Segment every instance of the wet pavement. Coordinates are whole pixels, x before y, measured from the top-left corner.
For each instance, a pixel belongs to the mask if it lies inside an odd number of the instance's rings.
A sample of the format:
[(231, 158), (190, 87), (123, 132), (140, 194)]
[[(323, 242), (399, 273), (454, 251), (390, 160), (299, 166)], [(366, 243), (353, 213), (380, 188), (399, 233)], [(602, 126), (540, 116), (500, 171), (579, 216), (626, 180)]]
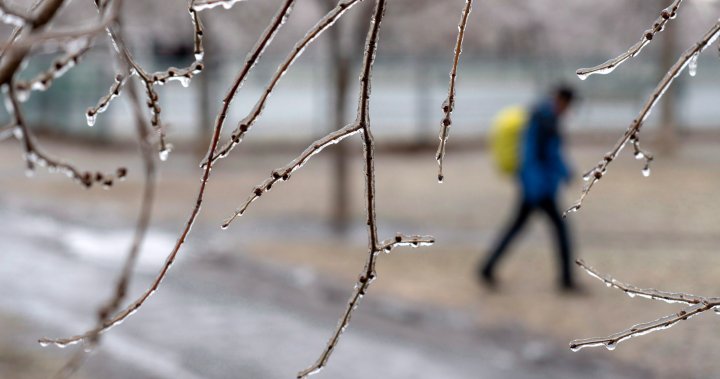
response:
[[(80, 373), (80, 378), (289, 378), (315, 360), (334, 327), (352, 285), (320, 276), (310, 269), (262, 262), (232, 250), (213, 247), (210, 234), (199, 228), (161, 288), (139, 312), (104, 336), (101, 349)], [(573, 355), (561, 341), (531, 334), (518, 325), (484, 330), (473, 322), (471, 315), (455, 310), (445, 310), (429, 304), (407, 303), (390, 297), (368, 296), (354, 315), (353, 321), (327, 367), (317, 378), (618, 378), (648, 378), (651, 374), (611, 358)], [(111, 291), (123, 251), (130, 238), (130, 231), (109, 224), (80, 222), (21, 208), (4, 207), (0, 213), (0, 257), (0, 314), (18, 321), (23, 326), (3, 330), (1, 337), (19, 344), (18, 350), (32, 350), (34, 359), (52, 359), (54, 365), (71, 351), (37, 347), (32, 341), (41, 336), (64, 336), (77, 333), (92, 325), (96, 307)], [(153, 229), (130, 294), (137, 295), (149, 283), (173, 241), (172, 231)]]

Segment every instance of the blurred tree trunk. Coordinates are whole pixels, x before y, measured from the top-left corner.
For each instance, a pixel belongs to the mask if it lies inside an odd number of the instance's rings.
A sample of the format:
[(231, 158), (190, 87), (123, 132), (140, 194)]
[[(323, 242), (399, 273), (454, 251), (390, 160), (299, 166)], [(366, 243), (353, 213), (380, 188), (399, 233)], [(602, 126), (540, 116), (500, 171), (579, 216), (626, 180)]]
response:
[[(347, 109), (346, 103), (350, 71), (349, 67), (350, 61), (348, 52), (342, 47), (342, 24), (337, 24), (328, 30), (329, 44), (330, 53), (328, 58), (331, 74), (331, 79), (329, 91), (329, 117), (331, 129), (336, 129), (344, 125), (346, 121)], [(334, 146), (333, 173), (333, 181), (332, 228), (338, 233), (345, 233), (349, 225), (349, 189), (348, 160), (346, 144), (341, 143)], [(334, 6), (334, 1), (326, 0), (329, 10)]]
[[(328, 64), (331, 78), (329, 85), (329, 120), (331, 120), (330, 129), (335, 130), (347, 124), (347, 105), (348, 93), (352, 76), (352, 63), (355, 58), (361, 57), (362, 47), (364, 42), (367, 23), (372, 14), (373, 7), (360, 4), (355, 7), (360, 9), (360, 15), (356, 19), (355, 28), (347, 28), (348, 22), (339, 22), (327, 30), (329, 46)], [(340, 234), (347, 233), (350, 223), (349, 178), (348, 168), (349, 164), (347, 147), (345, 143), (336, 144), (333, 150), (333, 183), (332, 214), (331, 223), (334, 231)], [(329, 10), (335, 7), (337, 0), (321, 0), (325, 8)], [(349, 29), (352, 34), (349, 38), (345, 38), (345, 32)], [(349, 44), (343, 42), (348, 40), (353, 42)]]

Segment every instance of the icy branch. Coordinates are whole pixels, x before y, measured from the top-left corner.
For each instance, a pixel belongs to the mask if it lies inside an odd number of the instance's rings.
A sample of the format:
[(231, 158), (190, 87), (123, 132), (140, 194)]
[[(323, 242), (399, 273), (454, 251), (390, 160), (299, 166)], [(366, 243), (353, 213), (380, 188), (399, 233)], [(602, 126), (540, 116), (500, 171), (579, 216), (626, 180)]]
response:
[(113, 83), (110, 88), (109, 92), (99, 100), (97, 105), (93, 107), (88, 108), (86, 112), (86, 116), (88, 125), (91, 126), (95, 125), (96, 118), (99, 113), (103, 113), (108, 107), (111, 101), (119, 95), (122, 88), (127, 80), (127, 76), (122, 74), (117, 74)]
[(386, 0), (377, 0), (366, 39), (363, 61), (360, 78), (360, 89), (356, 122), (360, 127), (364, 149), (363, 153), (364, 163), (366, 204), (366, 221), (368, 233), (368, 256), (363, 270), (348, 301), (347, 305), (328, 343), (315, 363), (306, 369), (298, 373), (297, 378), (305, 378), (322, 370), (327, 364), (343, 333), (349, 325), (353, 312), (357, 307), (372, 283), (377, 278), (376, 265), (379, 252), (391, 250), (393, 247), (407, 244), (428, 245), (435, 241), (430, 237), (397, 237), (394, 241), (379, 242), (377, 234), (377, 223), (375, 189), (374, 150), (374, 140), (370, 128), (369, 109), (371, 78), (373, 64), (378, 47), (380, 27), (385, 13)]
[(632, 143), (635, 157), (645, 161), (643, 175), (648, 176), (650, 172), (649, 164), (653, 159), (652, 155), (642, 150), (639, 144), (639, 133), (642, 126), (654, 107), (673, 82), (688, 66), (690, 62), (720, 37), (720, 20), (710, 28), (699, 42), (685, 51), (660, 82), (642, 108), (639, 114), (632, 122), (624, 134), (615, 145), (613, 149), (607, 153), (598, 164), (584, 175), (586, 182), (579, 199), (565, 214), (579, 210), (583, 202), (595, 183), (599, 181), (605, 174), (609, 165), (618, 155), (628, 142)]
[(225, 229), (238, 217), (243, 215), (249, 206), (262, 195), (270, 191), (274, 184), (280, 181), (287, 181), (295, 171), (301, 168), (315, 155), (319, 153), (325, 148), (331, 145), (336, 144), (348, 137), (357, 134), (361, 129), (359, 124), (354, 123), (335, 131), (316, 141), (312, 144), (299, 156), (287, 165), (272, 172), (271, 177), (255, 188), (250, 196), (241, 207), (236, 210), (234, 214), (223, 223), (222, 228)]
[(380, 245), (380, 250), (386, 253), (390, 253), (394, 248), (399, 247), (410, 247), (415, 248), (420, 247), (424, 247), (432, 245), (435, 241), (434, 237), (430, 236), (408, 236), (400, 234), (397, 234), (394, 238), (383, 241)]
[(711, 304), (701, 303), (685, 308), (678, 312), (650, 322), (637, 324), (626, 330), (611, 335), (606, 337), (592, 338), (575, 340), (570, 343), (570, 347), (573, 351), (577, 351), (583, 348), (588, 347), (604, 346), (610, 350), (614, 350), (617, 344), (630, 338), (644, 335), (652, 332), (666, 329), (671, 327), (681, 321), (686, 320), (698, 314), (711, 309), (720, 304), (716, 303)]
[(115, 174), (107, 174), (99, 172), (94, 172), (80, 170), (70, 163), (64, 162), (51, 157), (41, 150), (35, 141), (25, 121), (19, 101), (12, 85), (5, 86), (8, 111), (13, 119), (15, 127), (14, 132), (14, 136), (19, 140), (23, 142), (24, 150), (24, 156), (27, 168), (26, 172), (29, 176), (33, 175), (37, 166), (45, 167), (50, 173), (61, 173), (73, 179), (87, 188), (91, 187), (95, 183), (101, 184), (106, 188), (111, 187), (117, 179), (124, 179), (127, 173), (127, 169), (123, 167), (117, 169)]
[(654, 22), (652, 27), (644, 32), (641, 39), (627, 51), (619, 56), (608, 61), (600, 65), (590, 68), (584, 68), (578, 69), (576, 73), (580, 79), (584, 80), (589, 76), (595, 74), (608, 74), (615, 70), (618, 66), (639, 54), (644, 47), (648, 45), (655, 36), (657, 34), (664, 30), (665, 26), (670, 20), (675, 18), (679, 8), (684, 0), (674, 0), (671, 5), (661, 11), (660, 15)]
[(680, 303), (690, 305), (698, 304), (707, 300), (707, 298), (688, 294), (660, 291), (653, 289), (643, 289), (627, 284), (621, 282), (608, 275), (602, 275), (593, 268), (588, 265), (582, 260), (578, 260), (575, 262), (591, 276), (605, 283), (609, 287), (615, 288), (624, 292), (632, 298), (636, 296), (653, 300), (660, 300), (669, 303)]
[(626, 330), (604, 337), (574, 340), (570, 344), (570, 348), (574, 351), (587, 347), (604, 346), (610, 350), (614, 349), (618, 343), (628, 339), (671, 327), (681, 321), (686, 320), (698, 314), (712, 309), (716, 310), (720, 303), (720, 298), (708, 298), (694, 295), (661, 291), (653, 289), (643, 289), (630, 285), (625, 284), (609, 276), (604, 276), (578, 259), (577, 263), (591, 276), (604, 282), (608, 287), (612, 287), (623, 291), (632, 297), (636, 296), (671, 303), (680, 303), (690, 305), (676, 313), (649, 322), (637, 324)]
[(462, 13), (461, 19), (458, 26), (458, 34), (454, 52), (453, 63), (449, 76), (450, 76), (448, 95), (442, 105), (442, 109), (444, 113), (444, 117), (441, 121), (441, 127), (439, 137), (440, 143), (436, 155), (436, 159), (438, 163), (438, 180), (441, 184), (444, 178), (443, 171), (443, 163), (449, 131), (452, 123), (451, 115), (455, 106), (455, 98), (457, 73), (464, 36), (470, 12), (471, 12), (473, 0), (467, 0)]
[[(138, 79), (145, 88), (147, 99), (147, 106), (150, 111), (150, 122), (158, 137), (159, 143), (159, 155), (161, 160), (166, 160), (170, 151), (171, 146), (165, 141), (165, 131), (160, 118), (161, 108), (159, 102), (159, 97), (155, 89), (155, 84), (162, 85), (169, 81), (179, 81), (183, 87), (189, 86), (190, 80), (204, 69), (202, 61), (204, 56), (202, 23), (194, 6), (197, 0), (189, 0), (188, 10), (194, 30), (193, 42), (194, 50), (194, 61), (188, 66), (184, 68), (171, 67), (164, 71), (149, 73), (135, 61), (134, 57), (126, 46), (118, 43), (117, 32), (110, 25), (106, 29), (115, 48), (126, 65), (130, 68), (130, 72), (137, 75)], [(92, 126), (98, 113), (102, 113), (101, 108), (94, 109), (90, 108), (87, 113), (88, 125)], [(99, 105), (110, 103), (104, 98), (99, 101)], [(98, 4), (98, 8), (102, 11), (103, 7)]]
[(352, 7), (363, 0), (341, 0), (339, 3), (308, 31), (302, 39), (298, 41), (284, 61), (278, 67), (270, 82), (265, 88), (262, 95), (248, 115), (241, 121), (232, 133), (229, 141), (220, 149), (218, 153), (212, 156), (212, 161), (223, 158), (228, 155), (231, 150), (242, 141), (243, 137), (252, 127), (261, 115), (270, 96), (281, 79), (291, 66), (300, 56), (311, 43), (326, 30), (330, 27)]

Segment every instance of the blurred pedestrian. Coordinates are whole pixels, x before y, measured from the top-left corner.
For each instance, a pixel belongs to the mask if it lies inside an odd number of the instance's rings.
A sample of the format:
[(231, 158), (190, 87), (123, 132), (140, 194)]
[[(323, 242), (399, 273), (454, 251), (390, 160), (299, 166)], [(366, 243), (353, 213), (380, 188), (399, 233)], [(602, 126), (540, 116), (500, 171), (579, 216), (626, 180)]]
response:
[(500, 260), (504, 256), (513, 240), (519, 235), (531, 214), (539, 210), (545, 214), (553, 227), (558, 253), (560, 273), (558, 288), (569, 291), (576, 290), (577, 286), (571, 271), (572, 252), (568, 228), (558, 206), (557, 195), (562, 184), (570, 180), (570, 171), (563, 154), (563, 141), (560, 122), (573, 102), (575, 94), (572, 88), (560, 85), (546, 98), (532, 108), (526, 118), (517, 143), (517, 167), (514, 171), (520, 191), (515, 213), (505, 230), (484, 261), (478, 268), (478, 275), (485, 284), (492, 286), (496, 285), (495, 269)]

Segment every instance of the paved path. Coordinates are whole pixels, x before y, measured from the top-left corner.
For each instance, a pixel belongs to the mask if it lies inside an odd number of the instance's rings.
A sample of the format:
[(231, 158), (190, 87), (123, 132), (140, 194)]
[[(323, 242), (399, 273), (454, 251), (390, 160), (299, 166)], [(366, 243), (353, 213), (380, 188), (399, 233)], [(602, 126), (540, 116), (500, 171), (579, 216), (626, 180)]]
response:
[[(289, 378), (316, 358), (335, 324), (350, 289), (340, 283), (328, 282), (310, 272), (258, 263), (241, 256), (203, 251), (198, 247), (205, 244), (202, 233), (195, 236), (161, 289), (143, 309), (104, 337), (102, 349), (83, 372), (89, 377), (198, 379), (203, 378)], [(463, 314), (395, 302), (370, 296), (359, 309), (349, 330), (343, 338), (327, 369), (316, 377), (323, 378), (519, 378), (648, 378), (645, 372), (621, 365), (617, 361), (570, 354), (564, 345), (525, 334), (521, 329), (480, 330)], [(0, 213), (0, 281), (0, 313), (24, 320), (23, 339), (32, 340), (47, 332), (54, 336), (78, 333), (92, 323), (95, 308), (110, 291), (117, 269), (115, 252), (121, 252), (130, 232), (107, 233), (105, 228), (96, 228), (13, 209), (3, 209)], [(151, 256), (141, 262), (132, 293), (137, 295), (151, 279), (159, 262)], [(147, 242), (152, 248), (167, 251), (173, 235), (155, 231)]]

